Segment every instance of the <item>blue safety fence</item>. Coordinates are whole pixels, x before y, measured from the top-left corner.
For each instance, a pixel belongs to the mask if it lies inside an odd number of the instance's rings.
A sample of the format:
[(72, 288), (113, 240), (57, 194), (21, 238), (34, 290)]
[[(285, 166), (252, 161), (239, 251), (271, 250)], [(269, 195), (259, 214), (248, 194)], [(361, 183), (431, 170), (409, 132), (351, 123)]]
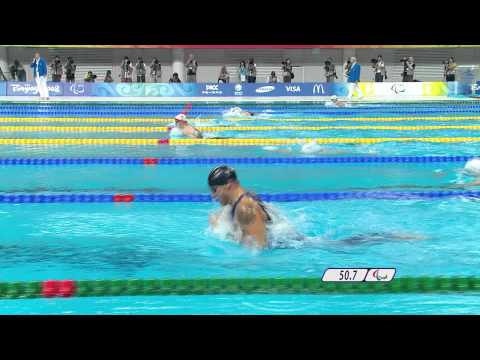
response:
[[(267, 202), (287, 202), (310, 201), (345, 200), (431, 200), (457, 197), (479, 199), (480, 197), (480, 191), (379, 191), (347, 191), (345, 192), (296, 193), (261, 194), (257, 194), (260, 199)], [(0, 203), (99, 203), (122, 202), (212, 202), (211, 195), (201, 194), (20, 194), (18, 195), (0, 195)]]
[(465, 162), (475, 157), (473, 156), (383, 156), (379, 157), (371, 156), (358, 156), (354, 157), (289, 157), (267, 158), (256, 157), (236, 158), (219, 157), (217, 158), (4, 158), (0, 158), (0, 165), (10, 166), (21, 165), (90, 165), (94, 164), (103, 165), (197, 165), (224, 164), (319, 164), (372, 163), (414, 163)]

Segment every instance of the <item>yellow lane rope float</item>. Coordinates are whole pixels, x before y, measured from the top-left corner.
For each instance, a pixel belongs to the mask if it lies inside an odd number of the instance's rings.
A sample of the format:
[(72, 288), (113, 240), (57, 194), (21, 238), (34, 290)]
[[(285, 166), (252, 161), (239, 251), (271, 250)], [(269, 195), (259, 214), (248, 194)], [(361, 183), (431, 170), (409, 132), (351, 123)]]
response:
[[(468, 130), (480, 130), (480, 125), (429, 125), (427, 126), (242, 126), (234, 127), (230, 126), (214, 127), (198, 127), (199, 131), (208, 132), (233, 131), (262, 131), (285, 130), (310, 131), (331, 130), (381, 130), (414, 131), (451, 129)], [(99, 126), (0, 126), (0, 132), (129, 132), (165, 132), (170, 129), (167, 127), (152, 127), (140, 126), (136, 127), (118, 126), (105, 127)]]
[[(283, 122), (291, 122), (314, 121), (321, 122), (344, 121), (390, 122), (399, 121), (445, 121), (480, 120), (480, 116), (424, 116), (420, 117), (344, 117), (316, 118), (245, 118), (225, 119), (221, 120), (233, 122), (240, 121), (260, 121)], [(173, 118), (118, 118), (96, 117), (95, 118), (65, 117), (58, 118), (52, 117), (0, 117), (0, 123), (21, 122), (77, 122), (100, 123), (174, 123)], [(191, 120), (196, 123), (215, 121), (211, 118), (200, 118)]]
[(297, 138), (289, 139), (283, 138), (265, 139), (164, 139), (61, 139), (26, 139), (24, 138), (0, 139), (0, 145), (201, 145), (234, 146), (251, 146), (278, 145), (301, 144), (314, 141), (319, 144), (370, 144), (384, 142), (433, 142), (440, 143), (463, 142), (476, 142), (480, 141), (480, 137), (434, 137), (430, 138), (420, 137), (414, 137), (392, 138), (383, 137), (381, 138)]

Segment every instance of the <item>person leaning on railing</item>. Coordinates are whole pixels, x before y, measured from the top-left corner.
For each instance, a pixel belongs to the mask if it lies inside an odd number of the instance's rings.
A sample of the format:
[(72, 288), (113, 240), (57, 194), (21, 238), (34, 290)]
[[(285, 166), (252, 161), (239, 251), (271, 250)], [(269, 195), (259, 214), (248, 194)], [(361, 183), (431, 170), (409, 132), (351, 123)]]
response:
[(185, 66), (187, 70), (187, 82), (191, 83), (195, 83), (196, 81), (196, 77), (198, 65), (198, 63), (195, 59), (193, 54), (190, 54)]

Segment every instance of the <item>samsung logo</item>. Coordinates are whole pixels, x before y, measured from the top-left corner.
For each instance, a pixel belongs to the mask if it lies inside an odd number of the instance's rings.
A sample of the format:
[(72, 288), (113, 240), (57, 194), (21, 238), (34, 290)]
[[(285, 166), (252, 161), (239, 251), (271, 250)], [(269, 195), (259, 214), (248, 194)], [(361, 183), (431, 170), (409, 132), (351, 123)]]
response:
[(256, 93), (267, 93), (272, 91), (276, 88), (273, 86), (264, 86), (262, 87), (261, 87), (257, 89), (256, 88)]

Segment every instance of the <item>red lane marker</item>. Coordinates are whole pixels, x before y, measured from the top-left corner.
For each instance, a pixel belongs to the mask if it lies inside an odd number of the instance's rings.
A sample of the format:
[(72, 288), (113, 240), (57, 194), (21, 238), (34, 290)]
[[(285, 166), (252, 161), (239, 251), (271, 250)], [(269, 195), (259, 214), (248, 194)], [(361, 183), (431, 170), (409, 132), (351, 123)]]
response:
[(144, 164), (147, 165), (151, 165), (158, 164), (158, 159), (156, 158), (144, 158), (143, 161)]
[(169, 143), (169, 139), (159, 139), (157, 143), (160, 145), (168, 145)]
[(58, 292), (59, 296), (64, 297), (70, 297), (75, 295), (76, 289), (76, 285), (74, 281), (72, 280), (63, 280), (65, 281), (60, 281), (59, 286)]
[(121, 194), (117, 194), (113, 196), (113, 202), (130, 202), (134, 201), (134, 196), (130, 194), (123, 195)]
[(76, 290), (76, 286), (75, 281), (71, 280), (65, 280), (61, 281), (57, 280), (48, 280), (43, 282), (42, 283), (42, 295), (45, 297), (70, 297), (75, 295)]
[(187, 113), (191, 110), (192, 106), (192, 103), (189, 103), (185, 105), (183, 110), (182, 110), (181, 114), (183, 114), (187, 115)]

